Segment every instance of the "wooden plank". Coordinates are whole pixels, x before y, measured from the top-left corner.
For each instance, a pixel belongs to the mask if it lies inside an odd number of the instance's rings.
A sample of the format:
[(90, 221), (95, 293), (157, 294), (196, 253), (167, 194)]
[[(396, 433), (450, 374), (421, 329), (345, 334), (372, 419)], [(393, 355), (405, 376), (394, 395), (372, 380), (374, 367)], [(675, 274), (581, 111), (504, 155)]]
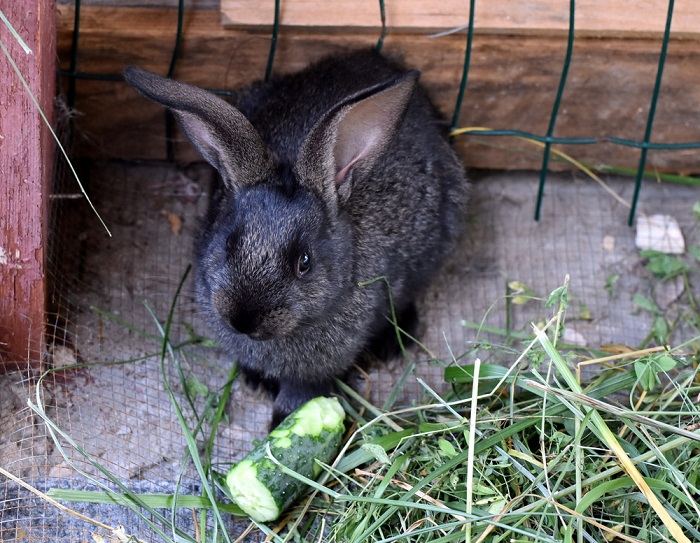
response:
[[(578, 40), (556, 132), (560, 136), (616, 136), (639, 139), (644, 129), (660, 46), (658, 39), (582, 39)], [(546, 130), (566, 45), (563, 37), (507, 36), (486, 35), (475, 38), (471, 75), (462, 113), (462, 125), (525, 130), (543, 134)], [(164, 158), (163, 109), (145, 100), (125, 85), (113, 82), (79, 81), (77, 107), (81, 114), (76, 120), (86, 143), (81, 152), (92, 157), (141, 158)], [(176, 19), (175, 10), (85, 8), (79, 70), (118, 73), (131, 62), (165, 74), (169, 62)], [(182, 54), (175, 77), (204, 87), (232, 89), (263, 77), (269, 46), (269, 34), (221, 28), (216, 11), (187, 11)], [(700, 141), (697, 106), (700, 102), (700, 40), (672, 40), (654, 130), (654, 142)], [(446, 117), (452, 114), (464, 57), (464, 36), (453, 35), (435, 40), (422, 35), (390, 34), (384, 46), (387, 54), (403, 56), (407, 64), (422, 70), (421, 80)], [(312, 33), (290, 28), (280, 34), (274, 72), (296, 71), (320, 57), (349, 48), (374, 45), (375, 36), (359, 33)], [(541, 164), (541, 150), (529, 143), (503, 138), (467, 137), (458, 139), (456, 147), (468, 167), (504, 169), (538, 169)], [(639, 156), (638, 150), (604, 144), (561, 148), (579, 160), (634, 168)], [(649, 166), (664, 171), (698, 171), (700, 151), (651, 152)], [(72, 23), (70, 10), (60, 12), (60, 58), (66, 61)], [(197, 158), (182, 136), (178, 136), (177, 156), (181, 161)]]
[[(0, 267), (0, 369), (19, 363), (38, 362), (43, 351), (42, 338), (45, 319), (46, 278), (45, 263), (48, 199), (53, 163), (53, 142), (35, 107), (6, 58), (2, 56), (0, 62), (0, 149)], [(51, 117), (55, 92), (55, 63), (56, 53), (54, 0), (27, 0), (22, 2), (7, 2), (2, 5), (3, 12), (32, 50), (32, 55), (26, 55), (4, 27), (0, 36), (45, 112)]]
[[(98, 5), (107, 6), (132, 7), (152, 7), (171, 8), (176, 3), (172, 0), (82, 0), (82, 6), (89, 6)], [(218, 9), (220, 6), (220, 0), (187, 0), (186, 5), (188, 8), (203, 9)], [(76, 0), (58, 0), (57, 4), (73, 5)]]
[[(576, 4), (576, 32), (582, 36), (655, 36), (663, 32), (669, 0), (578, 0)], [(476, 3), (475, 28), (480, 33), (547, 35), (566, 33), (569, 21), (569, 3), (562, 0), (483, 0)], [(376, 31), (381, 25), (378, 0), (282, 0), (279, 20), (283, 26), (329, 29), (333, 28), (342, 31), (362, 29)], [(392, 30), (423, 32), (451, 29), (465, 25), (470, 14), (467, 0), (388, 0), (385, 4), (387, 26)], [(227, 26), (265, 28), (273, 24), (274, 0), (221, 0), (222, 23)], [(676, 36), (696, 36), (700, 34), (700, 3), (695, 0), (677, 0), (673, 28)]]

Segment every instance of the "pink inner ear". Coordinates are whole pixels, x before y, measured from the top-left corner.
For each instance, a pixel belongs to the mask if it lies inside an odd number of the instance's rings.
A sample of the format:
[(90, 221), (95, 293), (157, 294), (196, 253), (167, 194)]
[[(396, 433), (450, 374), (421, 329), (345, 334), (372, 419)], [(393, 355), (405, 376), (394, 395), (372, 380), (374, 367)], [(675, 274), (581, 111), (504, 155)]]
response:
[(366, 130), (357, 134), (344, 134), (336, 144), (336, 157), (338, 169), (335, 178), (336, 186), (340, 186), (347, 180), (348, 176), (354, 165), (368, 155), (372, 147), (379, 138), (373, 129)]
[(345, 181), (354, 164), (363, 156), (358, 154), (353, 160), (339, 170), (337, 172), (335, 178), (335, 182), (337, 186), (342, 185)]

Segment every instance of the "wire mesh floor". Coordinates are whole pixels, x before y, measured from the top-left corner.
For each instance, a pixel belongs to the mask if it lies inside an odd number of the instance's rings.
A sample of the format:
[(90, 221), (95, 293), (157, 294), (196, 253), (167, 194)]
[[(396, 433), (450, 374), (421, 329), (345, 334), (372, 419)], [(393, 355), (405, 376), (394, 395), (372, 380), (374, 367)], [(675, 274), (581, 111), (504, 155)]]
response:
[[(192, 238), (214, 179), (206, 166), (193, 166), (182, 171), (172, 167), (111, 162), (90, 165), (90, 191), (115, 237), (108, 239), (82, 207), (67, 199), (60, 213), (54, 277), (62, 283), (53, 301), (60, 314), (53, 329), (52, 364), (57, 367), (83, 363), (90, 367), (51, 374), (42, 388), (46, 413), (82, 447), (135, 491), (172, 493), (185, 453), (184, 439), (163, 385), (158, 356), (161, 338), (147, 307), (164, 320), (181, 276), (192, 259)], [(466, 236), (452, 259), (420, 304), (422, 342), (447, 363), (466, 350), (476, 337), (475, 322), (501, 328), (506, 325), (506, 282), (518, 280), (543, 297), (570, 275), (572, 296), (567, 339), (595, 346), (608, 343), (639, 344), (651, 327), (651, 316), (634, 308), (633, 294), (653, 295), (661, 306), (671, 304), (683, 287), (673, 280), (662, 285), (649, 280), (634, 244), (634, 230), (626, 227), (627, 209), (587, 178), (570, 174), (554, 176), (548, 186), (540, 223), (531, 220), (538, 177), (530, 173), (490, 173), (475, 180)], [(79, 476), (56, 448), (42, 420), (27, 407), (27, 398), (34, 400), (35, 389), (27, 371), (0, 376), (0, 465), (41, 490), (54, 487), (89, 488), (105, 480), (85, 458), (67, 448), (70, 460), (94, 480)], [(12, 482), (0, 482), (0, 541), (91, 541), (92, 526), (65, 517)], [(236, 382), (228, 414), (218, 433), (213, 463), (222, 470), (250, 449), (252, 440), (264, 436), (271, 412), (269, 398)], [(700, 233), (691, 210), (698, 193), (694, 188), (647, 183), (640, 206), (642, 214), (664, 213), (677, 218), (689, 244), (699, 244)], [(233, 362), (232, 356), (205, 346), (182, 347), (184, 370), (212, 389), (221, 387)], [(209, 334), (197, 315), (189, 281), (178, 305), (171, 339), (176, 345)], [(443, 367), (415, 348), (410, 353), (417, 370), (406, 380), (401, 403), (417, 401), (423, 391), (416, 377), (440, 390)], [(112, 506), (75, 506), (107, 524), (122, 524), (145, 541), (158, 541), (141, 519)], [(370, 372), (371, 398), (382, 402), (404, 367), (398, 360)], [(519, 330), (542, 315), (540, 304), (513, 306), (512, 327)], [(610, 186), (628, 201), (633, 187), (631, 181), (610, 180)], [(182, 482), (183, 489), (197, 490), (194, 474), (186, 472)], [(612, 275), (619, 276), (614, 291), (604, 288)], [(232, 534), (241, 530), (239, 524), (232, 523)], [(184, 526), (192, 520), (184, 516), (179, 520)]]

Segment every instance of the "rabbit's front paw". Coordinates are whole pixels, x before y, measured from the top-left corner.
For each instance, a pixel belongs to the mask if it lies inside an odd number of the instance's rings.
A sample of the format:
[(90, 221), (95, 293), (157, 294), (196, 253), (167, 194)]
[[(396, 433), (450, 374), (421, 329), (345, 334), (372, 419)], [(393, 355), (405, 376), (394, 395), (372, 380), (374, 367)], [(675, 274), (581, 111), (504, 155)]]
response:
[[(419, 321), (416, 307), (414, 303), (410, 303), (406, 308), (396, 314), (396, 325), (388, 321), (378, 330), (373, 334), (366, 347), (363, 356), (368, 354), (381, 361), (388, 361), (402, 355), (404, 350), (414, 343), (413, 339), (416, 335)], [(399, 335), (402, 341), (399, 344)]]

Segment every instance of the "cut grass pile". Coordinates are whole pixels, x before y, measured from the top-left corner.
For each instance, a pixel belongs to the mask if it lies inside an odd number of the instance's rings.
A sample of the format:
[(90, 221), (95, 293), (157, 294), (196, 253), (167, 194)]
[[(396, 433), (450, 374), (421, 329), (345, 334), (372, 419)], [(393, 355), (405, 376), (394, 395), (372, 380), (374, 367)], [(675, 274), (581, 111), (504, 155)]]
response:
[[(344, 447), (332, 466), (325, 465), (319, 482), (307, 481), (311, 493), (274, 525), (251, 523), (238, 540), (371, 542), (416, 541), (446, 542), (587, 541), (700, 541), (700, 424), (697, 339), (674, 348), (652, 347), (637, 351), (620, 349), (614, 354), (574, 349), (560, 343), (569, 296), (566, 284), (553, 292), (545, 303), (551, 318), (528, 331), (499, 331), (505, 338), (501, 344), (483, 341), (443, 366), (447, 392), (440, 394), (423, 382), (426, 403), (398, 409), (394, 405), (405, 379), (410, 379), (410, 364), (381, 409), (341, 382), (341, 395), (350, 425)], [(208, 396), (203, 408), (191, 397), (197, 390), (180, 364), (179, 351), (167, 341), (176, 301), (163, 327), (154, 316), (154, 327), (163, 339), (161, 357), (164, 383), (185, 436), (182, 470), (174, 479), (179, 483), (185, 470), (193, 467), (201, 483), (201, 496), (134, 494), (52, 422), (43, 409), (40, 394), (31, 406), (46, 422), (59, 447), (72, 447), (104, 475), (105, 480), (91, 479), (103, 489), (99, 492), (55, 490), (48, 495), (62, 501), (113, 503), (133, 509), (161, 540), (176, 542), (230, 541), (228, 515), (240, 513), (227, 497), (220, 472), (212, 467), (212, 450), (236, 374), (234, 368), (218, 393)], [(580, 367), (595, 364), (602, 370), (590, 383), (579, 383)], [(192, 509), (195, 521), (189, 528), (176, 521), (177, 509)], [(166, 363), (173, 364), (180, 381), (177, 394), (167, 380)]]
[[(698, 388), (692, 385), (696, 372), (682, 358), (660, 351), (609, 370), (579, 392), (567, 384), (573, 375), (561, 375), (555, 364), (513, 371), (509, 376), (501, 366), (481, 365), (479, 389), (489, 388), (495, 380), (503, 383), (479, 402), (476, 424), (470, 427), (465, 410), (451, 402), (463, 403), (474, 383), (475, 365), (447, 367), (445, 377), (454, 384), (454, 391), (424, 409), (407, 411), (391, 420), (408, 429), (395, 449), (392, 431), (376, 439), (391, 452), (368, 467), (351, 471), (352, 480), (342, 479), (349, 507), (340, 510), (332, 531), (337, 541), (608, 541), (616, 538), (629, 541), (655, 541), (674, 540), (657, 512), (649, 504), (648, 488), (643, 491), (634, 479), (643, 478), (673, 522), (668, 525), (693, 540), (699, 540), (698, 519), (699, 434), (693, 433), (698, 421), (696, 408)], [(677, 385), (655, 386), (645, 394), (635, 364), (650, 368), (654, 374), (670, 360), (683, 365)], [(635, 409), (623, 410), (606, 401), (612, 394), (629, 392), (637, 387)], [(466, 519), (472, 518), (471, 539), (465, 536)], [(546, 338), (540, 337), (547, 349), (557, 357)], [(388, 432), (386, 425), (379, 424), (376, 433)], [(473, 485), (468, 484), (470, 468), (473, 472)], [(473, 465), (468, 462), (470, 452), (474, 455)], [(352, 496), (366, 496), (362, 502)], [(470, 429), (477, 435), (472, 441)]]

